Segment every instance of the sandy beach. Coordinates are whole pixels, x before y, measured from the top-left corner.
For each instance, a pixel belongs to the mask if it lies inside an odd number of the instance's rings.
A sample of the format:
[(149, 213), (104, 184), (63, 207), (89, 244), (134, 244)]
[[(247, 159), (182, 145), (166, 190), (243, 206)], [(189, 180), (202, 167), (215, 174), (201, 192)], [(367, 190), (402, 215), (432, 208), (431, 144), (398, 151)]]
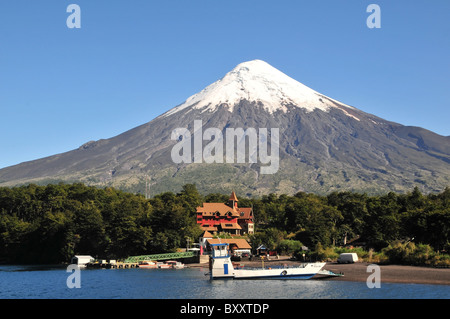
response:
[[(380, 265), (381, 282), (398, 283), (433, 284), (446, 285), (450, 285), (450, 268), (438, 268), (400, 265)], [(323, 280), (354, 281), (365, 282), (372, 272), (367, 272), (367, 267), (371, 263), (363, 262), (359, 262), (351, 264), (340, 264), (329, 261), (323, 269), (337, 273), (344, 273), (343, 277), (329, 277), (321, 279)], [(281, 259), (264, 260), (264, 266), (268, 267), (278, 265), (286, 265), (293, 266), (299, 264), (299, 262), (290, 260), (286, 258), (279, 258)], [(259, 260), (255, 261), (244, 261), (236, 262), (236, 264), (253, 267), (258, 267), (262, 266), (262, 262)], [(207, 268), (209, 264), (191, 264), (187, 267), (203, 267)]]
[[(380, 265), (381, 282), (398, 283), (432, 284), (450, 285), (450, 269), (446, 268), (440, 268), (424, 267), (400, 265)], [(367, 267), (371, 263), (362, 262), (358, 262), (353, 264), (349, 264), (327, 263), (324, 269), (329, 270), (335, 273), (343, 273), (344, 277), (329, 278), (333, 280), (352, 281), (361, 281), (365, 282), (372, 272), (367, 272)]]

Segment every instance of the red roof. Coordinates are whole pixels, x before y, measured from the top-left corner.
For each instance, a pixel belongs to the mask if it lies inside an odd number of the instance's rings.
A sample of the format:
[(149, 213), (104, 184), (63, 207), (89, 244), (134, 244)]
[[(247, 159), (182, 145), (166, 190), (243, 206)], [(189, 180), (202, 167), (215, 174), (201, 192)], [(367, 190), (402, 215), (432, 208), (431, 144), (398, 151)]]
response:
[(217, 238), (219, 239), (207, 239), (207, 241), (209, 244), (213, 244), (226, 243), (230, 245), (236, 245), (238, 249), (251, 249), (251, 247), (248, 242), (244, 239), (223, 239)]
[(202, 225), (202, 228), (204, 231), (209, 233), (209, 231), (214, 231), (212, 232), (218, 231), (217, 227), (206, 225)]
[(223, 203), (203, 203), (203, 206), (201, 206), (197, 207), (197, 213), (202, 213), (203, 216), (213, 216), (218, 214), (219, 212), (219, 216), (226, 217), (230, 212), (230, 216), (235, 217), (239, 216), (239, 212), (236, 209), (229, 206)]
[(238, 201), (237, 197), (234, 191), (232, 191), (232, 193), (229, 199), (229, 201)]
[(252, 208), (240, 208), (238, 209), (239, 213), (239, 219), (252, 219), (253, 217)]
[(230, 222), (233, 218), (233, 221), (236, 222), (234, 219), (237, 218), (241, 221), (253, 222), (253, 213), (252, 208), (241, 208), (237, 207), (236, 201), (238, 200), (234, 191), (233, 191), (230, 197), (230, 201), (235, 201), (235, 208), (232, 204), (228, 205), (223, 203), (203, 203), (202, 206), (198, 206), (196, 210), (197, 215), (198, 219), (198, 223), (202, 223), (205, 221), (213, 219), (219, 221), (224, 219)]
[(220, 224), (222, 229), (222, 230), (229, 229), (237, 229), (241, 230), (242, 229), (241, 226), (240, 226), (236, 223), (222, 223)]
[(209, 231), (205, 231), (202, 235), (201, 237), (206, 238), (213, 238), (213, 236)]

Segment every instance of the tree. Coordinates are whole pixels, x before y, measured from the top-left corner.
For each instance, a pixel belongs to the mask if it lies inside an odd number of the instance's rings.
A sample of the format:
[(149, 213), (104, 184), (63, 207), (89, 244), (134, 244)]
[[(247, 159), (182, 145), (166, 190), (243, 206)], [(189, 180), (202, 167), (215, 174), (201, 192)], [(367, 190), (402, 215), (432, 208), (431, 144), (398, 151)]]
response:
[(185, 208), (190, 214), (191, 216), (195, 216), (196, 208), (202, 204), (203, 197), (202, 199), (202, 197), (198, 191), (195, 184), (187, 184), (182, 187), (182, 191), (177, 196), (177, 200), (179, 200)]
[(363, 230), (364, 220), (368, 215), (366, 204), (367, 198), (368, 198), (366, 194), (362, 194), (347, 192), (333, 192), (327, 196), (328, 205), (335, 207), (342, 215), (342, 219), (337, 226), (339, 229), (339, 237), (343, 239), (343, 243), (345, 244), (348, 238), (352, 238), (361, 234)]
[(363, 232), (362, 237), (368, 242), (369, 246), (379, 249), (387, 246), (391, 242), (400, 238), (402, 233), (401, 220), (401, 215), (398, 213), (400, 206), (397, 201), (397, 197), (392, 193), (388, 194), (383, 196), (368, 198), (367, 205), (368, 214), (364, 221)]
[(90, 254), (96, 256), (102, 255), (102, 253), (106, 250), (107, 246), (105, 224), (100, 210), (96, 204), (91, 200), (82, 203), (75, 201), (73, 209), (74, 215), (74, 228), (73, 249), (76, 254)]
[(277, 247), (285, 237), (286, 233), (276, 228), (269, 228), (259, 232), (258, 232), (250, 236), (253, 250), (254, 249), (261, 245), (265, 245), (267, 249), (271, 250), (275, 250)]
[(133, 255), (138, 255), (146, 252), (148, 243), (151, 239), (152, 231), (151, 227), (147, 225), (143, 225), (143, 221), (147, 219), (149, 207), (143, 197), (130, 194), (120, 194), (118, 200), (111, 202), (108, 208), (109, 219), (106, 228), (106, 232), (109, 239), (110, 243), (107, 249), (108, 255), (118, 258), (122, 258)]

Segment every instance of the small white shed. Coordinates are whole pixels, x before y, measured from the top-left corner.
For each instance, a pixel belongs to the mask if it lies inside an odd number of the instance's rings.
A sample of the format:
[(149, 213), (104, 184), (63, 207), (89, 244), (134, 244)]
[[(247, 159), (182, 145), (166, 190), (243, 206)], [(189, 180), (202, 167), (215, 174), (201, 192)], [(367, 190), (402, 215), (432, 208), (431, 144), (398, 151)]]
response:
[(86, 266), (87, 263), (92, 262), (95, 260), (92, 256), (86, 255), (75, 255), (71, 260), (71, 264), (75, 264), (82, 267), (85, 266)]

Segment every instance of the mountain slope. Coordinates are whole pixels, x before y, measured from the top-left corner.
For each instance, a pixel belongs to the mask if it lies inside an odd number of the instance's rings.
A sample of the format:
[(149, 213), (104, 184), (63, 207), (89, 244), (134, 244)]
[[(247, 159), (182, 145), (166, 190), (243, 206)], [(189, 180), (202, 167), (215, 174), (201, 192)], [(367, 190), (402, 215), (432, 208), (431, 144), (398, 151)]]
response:
[[(450, 184), (450, 137), (444, 137), (421, 128), (407, 126), (387, 121), (325, 96), (301, 84), (262, 61), (256, 60), (240, 64), (222, 78), (188, 99), (183, 103), (149, 122), (110, 139), (89, 142), (72, 151), (17, 165), (0, 170), (0, 185), (13, 185), (30, 182), (43, 183), (62, 181), (81, 181), (88, 184), (102, 186), (111, 185), (132, 191), (145, 193), (146, 179), (150, 180), (152, 194), (168, 190), (177, 191), (186, 183), (195, 183), (202, 192), (227, 191), (231, 189), (250, 196), (278, 192), (291, 194), (300, 191), (323, 193), (335, 190), (348, 190), (375, 193), (390, 191), (406, 192), (418, 185), (425, 192), (440, 191)], [(261, 174), (261, 163), (235, 163), (185, 163), (175, 164), (171, 156), (172, 148), (179, 142), (171, 139), (172, 131), (178, 128), (187, 128), (193, 134), (194, 120), (202, 120), (204, 133), (207, 128), (218, 128), (225, 138), (227, 128), (279, 129), (279, 169), (276, 174)], [(202, 146), (203, 151), (210, 141), (204, 140)]]

